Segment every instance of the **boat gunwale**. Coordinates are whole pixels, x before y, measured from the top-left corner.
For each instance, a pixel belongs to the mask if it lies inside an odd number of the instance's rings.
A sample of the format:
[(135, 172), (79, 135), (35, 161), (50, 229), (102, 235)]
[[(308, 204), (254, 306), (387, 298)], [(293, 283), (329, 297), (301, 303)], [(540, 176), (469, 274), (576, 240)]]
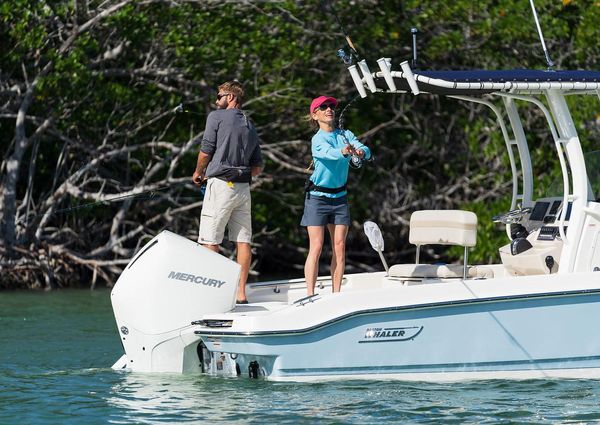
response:
[(600, 288), (594, 289), (582, 289), (570, 291), (565, 291), (521, 294), (457, 300), (453, 300), (403, 306), (396, 306), (359, 310), (351, 312), (306, 328), (286, 330), (260, 331), (213, 331), (195, 330), (194, 334), (201, 336), (221, 336), (225, 337), (238, 336), (244, 337), (263, 336), (280, 336), (304, 334), (312, 332), (352, 318), (359, 316), (379, 314), (389, 312), (410, 311), (423, 310), (444, 307), (457, 307), (463, 305), (470, 305), (517, 301), (532, 299), (536, 299), (596, 295), (600, 294)]

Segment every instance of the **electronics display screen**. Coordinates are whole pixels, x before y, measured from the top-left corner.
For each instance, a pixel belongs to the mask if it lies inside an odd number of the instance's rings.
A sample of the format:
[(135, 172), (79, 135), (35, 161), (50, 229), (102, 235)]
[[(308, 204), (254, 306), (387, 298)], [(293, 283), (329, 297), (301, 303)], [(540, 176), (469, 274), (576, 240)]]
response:
[(549, 212), (550, 215), (556, 215), (560, 206), (562, 202), (563, 201), (558, 200), (553, 202)]
[(547, 210), (550, 204), (549, 202), (536, 202), (536, 203), (529, 217), (529, 220), (534, 221), (542, 221), (544, 218)]
[(565, 221), (568, 221), (570, 218), (572, 207), (572, 202), (568, 202), (567, 210), (565, 218)]

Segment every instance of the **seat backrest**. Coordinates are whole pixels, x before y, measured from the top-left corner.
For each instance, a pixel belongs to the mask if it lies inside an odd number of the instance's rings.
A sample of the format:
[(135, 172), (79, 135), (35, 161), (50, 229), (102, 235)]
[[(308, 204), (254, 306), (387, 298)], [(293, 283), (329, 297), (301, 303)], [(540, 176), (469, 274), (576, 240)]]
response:
[(420, 210), (412, 213), (410, 220), (409, 243), (420, 246), (430, 244), (453, 245), (458, 245), (468, 247), (472, 247), (476, 245), (477, 228), (477, 217), (475, 213), (469, 211), (457, 210)]

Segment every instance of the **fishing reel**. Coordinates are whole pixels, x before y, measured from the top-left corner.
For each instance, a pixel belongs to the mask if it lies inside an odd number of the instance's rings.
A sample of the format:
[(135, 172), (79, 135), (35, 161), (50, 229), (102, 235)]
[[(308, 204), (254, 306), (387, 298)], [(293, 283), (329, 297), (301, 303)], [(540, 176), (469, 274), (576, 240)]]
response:
[[(356, 150), (349, 141), (344, 133), (343, 127), (342, 127), (340, 122), (340, 128), (339, 126), (340, 131), (345, 143), (350, 149), (350, 160), (349, 164), (351, 168), (357, 169), (362, 167), (365, 161), (364, 157), (359, 156)], [(373, 160), (372, 156), (369, 160)]]
[(352, 156), (351, 154), (350, 165), (351, 167), (355, 169), (357, 169), (361, 168), (364, 162), (362, 158), (355, 154), (353, 154)]
[(357, 151), (353, 149), (353, 151), (350, 155), (350, 160), (349, 164), (351, 168), (356, 169), (358, 169), (362, 167), (366, 162), (370, 162), (374, 160), (374, 157), (371, 153), (371, 156), (367, 159), (363, 156), (364, 157), (360, 157), (356, 152)]
[(198, 112), (188, 110), (185, 106), (184, 108), (183, 102), (179, 104), (171, 111), (177, 115), (182, 114), (191, 114), (200, 116), (204, 115)]
[(337, 56), (342, 59), (345, 65), (351, 65), (353, 61), (353, 57), (352, 53), (346, 52), (345, 48), (341, 48), (337, 50), (336, 55)]

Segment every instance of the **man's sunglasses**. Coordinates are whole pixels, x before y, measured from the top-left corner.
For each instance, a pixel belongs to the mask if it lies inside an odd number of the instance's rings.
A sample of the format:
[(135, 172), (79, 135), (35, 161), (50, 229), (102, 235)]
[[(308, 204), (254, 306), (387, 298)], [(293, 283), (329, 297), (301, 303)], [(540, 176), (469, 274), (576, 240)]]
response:
[(325, 111), (329, 108), (333, 110), (335, 110), (335, 105), (330, 103), (323, 103), (325, 104), (321, 104), (317, 109), (322, 110), (320, 111)]
[(218, 93), (216, 96), (217, 100), (221, 100), (221, 98), (222, 98), (229, 95), (231, 93)]

